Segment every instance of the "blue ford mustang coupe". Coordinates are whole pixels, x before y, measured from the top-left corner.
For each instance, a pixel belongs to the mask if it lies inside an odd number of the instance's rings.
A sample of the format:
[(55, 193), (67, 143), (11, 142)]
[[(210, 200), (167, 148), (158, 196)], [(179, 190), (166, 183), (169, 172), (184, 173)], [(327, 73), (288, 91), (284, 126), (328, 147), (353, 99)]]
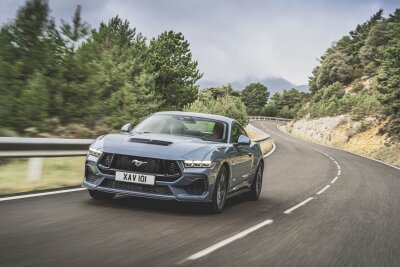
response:
[(264, 164), (261, 150), (258, 144), (250, 140), (245, 131), (235, 120), (222, 116), (198, 113), (184, 112), (159, 112), (145, 119), (133, 128), (130, 123), (123, 126), (120, 133), (106, 135), (98, 137), (90, 147), (86, 162), (83, 186), (87, 188), (92, 198), (97, 199), (110, 199), (117, 195), (122, 195), (192, 202), (207, 202), (213, 212), (218, 213), (222, 211), (227, 198), (240, 194), (246, 193), (250, 199), (255, 200), (259, 198), (262, 185)]

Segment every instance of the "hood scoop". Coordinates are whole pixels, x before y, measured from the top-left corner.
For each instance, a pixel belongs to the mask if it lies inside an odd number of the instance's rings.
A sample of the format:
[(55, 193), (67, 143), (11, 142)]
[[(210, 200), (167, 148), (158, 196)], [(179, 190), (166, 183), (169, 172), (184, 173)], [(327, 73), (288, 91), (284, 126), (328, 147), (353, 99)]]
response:
[(165, 146), (168, 146), (172, 144), (172, 142), (160, 140), (149, 139), (141, 138), (133, 138), (129, 139), (129, 142), (140, 143), (149, 144)]

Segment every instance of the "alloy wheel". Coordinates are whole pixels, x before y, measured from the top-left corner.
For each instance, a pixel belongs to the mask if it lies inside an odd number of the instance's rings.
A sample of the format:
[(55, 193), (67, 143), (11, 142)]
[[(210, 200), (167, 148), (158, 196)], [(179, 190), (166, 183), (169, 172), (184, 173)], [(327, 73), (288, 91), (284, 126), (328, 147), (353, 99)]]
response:
[(217, 193), (217, 204), (220, 209), (223, 205), (225, 200), (226, 194), (226, 173), (224, 170), (221, 174), (220, 179), (218, 184)]

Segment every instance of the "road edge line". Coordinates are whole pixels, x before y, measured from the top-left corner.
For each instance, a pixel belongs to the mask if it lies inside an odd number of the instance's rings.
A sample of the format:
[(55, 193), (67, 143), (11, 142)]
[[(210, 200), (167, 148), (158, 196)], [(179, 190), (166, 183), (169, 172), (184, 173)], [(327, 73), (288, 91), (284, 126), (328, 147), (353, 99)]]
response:
[(8, 197), (4, 197), (0, 198), (0, 202), (12, 200), (22, 199), (27, 198), (31, 198), (40, 196), (44, 196), (58, 194), (73, 192), (79, 191), (86, 190), (86, 188), (75, 188), (71, 189), (66, 189), (62, 190), (52, 191), (47, 192), (30, 194), (20, 195)]

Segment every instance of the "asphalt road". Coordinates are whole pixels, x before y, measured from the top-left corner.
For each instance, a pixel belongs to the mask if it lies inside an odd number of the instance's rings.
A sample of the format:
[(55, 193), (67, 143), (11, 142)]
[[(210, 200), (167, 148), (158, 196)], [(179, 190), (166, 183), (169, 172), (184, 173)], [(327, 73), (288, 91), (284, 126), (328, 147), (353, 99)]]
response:
[[(132, 198), (118, 198), (110, 202), (91, 200), (86, 191), (81, 191), (0, 202), (0, 266), (7, 266), (170, 266), (333, 266), (400, 266), (400, 171), (389, 166), (342, 151), (310, 143), (280, 132), (274, 122), (254, 122), (253, 124), (271, 135), (276, 145), (275, 151), (266, 159), (263, 190), (259, 202), (249, 202), (240, 197), (231, 199), (221, 215), (209, 215), (203, 206)], [(217, 243), (221, 247), (216, 250), (206, 250)], [(272, 220), (255, 230), (254, 226), (267, 221)], [(194, 260), (190, 260), (193, 255), (199, 256)]]

